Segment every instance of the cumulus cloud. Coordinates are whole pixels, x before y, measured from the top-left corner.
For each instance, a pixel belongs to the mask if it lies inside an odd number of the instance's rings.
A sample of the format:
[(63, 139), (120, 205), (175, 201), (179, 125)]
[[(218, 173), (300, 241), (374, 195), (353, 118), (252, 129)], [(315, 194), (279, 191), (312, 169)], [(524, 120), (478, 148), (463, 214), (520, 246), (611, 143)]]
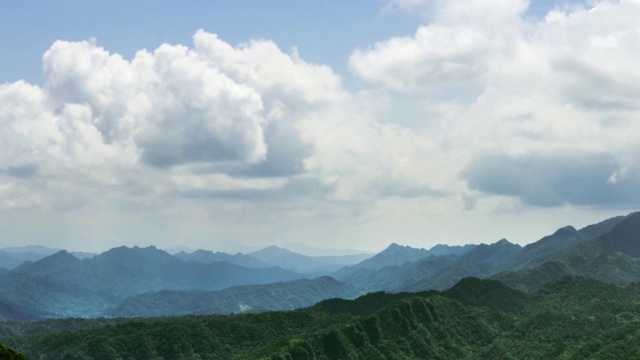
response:
[[(445, 92), (445, 96), (453, 96), (457, 93), (476, 89), (485, 82), (487, 73), (499, 58), (512, 50), (513, 31), (520, 32), (522, 25), (521, 15), (527, 8), (527, 2), (507, 0), (481, 1), (468, 1), (398, 2), (398, 6), (402, 8), (428, 5), (434, 19), (429, 24), (420, 26), (414, 36), (397, 37), (378, 43), (367, 49), (358, 49), (351, 54), (349, 65), (355, 74), (367, 81), (381, 84), (395, 90), (413, 92), (418, 91)], [(510, 31), (504, 31), (507, 26)]]
[(234, 47), (210, 33), (200, 30), (193, 37), (194, 47), (164, 44), (153, 51), (140, 50), (130, 61), (97, 45), (95, 40), (75, 42), (57, 40), (43, 56), (45, 82), (42, 87), (20, 82), (0, 86), (0, 120), (4, 128), (0, 159), (0, 175), (23, 179), (23, 187), (42, 193), (43, 201), (37, 202), (53, 208), (77, 208), (83, 197), (90, 199), (104, 187), (108, 187), (112, 197), (129, 198), (168, 196), (239, 198), (250, 200), (270, 191), (285, 199), (312, 193), (345, 200), (368, 198), (388, 194), (417, 194), (430, 187), (420, 172), (423, 168), (417, 158), (430, 143), (395, 125), (378, 123), (371, 112), (359, 110), (362, 98), (345, 90), (340, 77), (327, 66), (308, 63), (294, 50), (287, 55), (269, 40), (255, 40)]
[[(546, 206), (639, 202), (637, 198), (622, 195), (631, 189), (639, 166), (633, 159), (640, 143), (631, 134), (639, 132), (637, 98), (640, 93), (638, 69), (634, 64), (640, 53), (640, 30), (636, 20), (640, 14), (640, 5), (635, 1), (600, 2), (556, 8), (540, 18), (527, 16), (528, 2), (507, 0), (442, 2), (435, 1), (391, 1), (392, 5), (404, 10), (429, 12), (425, 23), (411, 36), (392, 38), (352, 52), (349, 65), (354, 74), (373, 85), (388, 89), (398, 105), (409, 94), (420, 101), (422, 117), (416, 117), (411, 126), (425, 131), (436, 143), (450, 161), (445, 169), (457, 168), (460, 180), (467, 181), (469, 192), (459, 191), (463, 196), (476, 198), (478, 193), (519, 199), (527, 205)], [(545, 174), (545, 181), (535, 177), (535, 172)]]

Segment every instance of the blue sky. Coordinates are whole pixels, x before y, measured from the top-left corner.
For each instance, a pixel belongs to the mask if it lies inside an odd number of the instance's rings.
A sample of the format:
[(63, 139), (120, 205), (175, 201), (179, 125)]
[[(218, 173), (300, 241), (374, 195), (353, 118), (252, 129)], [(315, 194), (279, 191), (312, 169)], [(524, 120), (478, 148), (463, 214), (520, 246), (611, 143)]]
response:
[(638, 129), (640, 77), (636, 63), (640, 53), (640, 6), (635, 0), (572, 2), (509, 0), (361, 0), (348, 2), (326, 1), (140, 1), (96, 3), (81, 1), (4, 1), (0, 7), (0, 224), (5, 233), (0, 246), (36, 244), (97, 252), (118, 245), (186, 246), (229, 251), (253, 249), (272, 244), (300, 243), (315, 247), (379, 250), (393, 241), (413, 246), (492, 242), (504, 237), (524, 245), (568, 224), (581, 226), (638, 209), (640, 176)]
[[(81, 41), (96, 37), (99, 45), (130, 58), (140, 49), (154, 49), (163, 43), (189, 43), (194, 32), (201, 28), (217, 34), (231, 44), (243, 43), (252, 39), (273, 39), (285, 52), (295, 46), (305, 58), (313, 62), (328, 64), (345, 76), (349, 76), (346, 66), (349, 54), (354, 48), (365, 47), (390, 37), (413, 34), (422, 16), (385, 8), (389, 5), (382, 0), (326, 1), (304, 1), (286, 0), (273, 2), (257, 1), (186, 1), (177, 5), (175, 1), (130, 1), (116, 0), (104, 3), (93, 3), (81, 0), (3, 1), (0, 17), (0, 46), (3, 50), (0, 59), (0, 82), (22, 79), (42, 83), (41, 56), (55, 40)], [(528, 16), (539, 17), (557, 5), (549, 0), (533, 1), (528, 11)]]
[(346, 2), (328, 1), (186, 1), (177, 5), (175, 1), (113, 1), (106, 3), (89, 3), (85, 1), (46, 1), (11, 1), (3, 3), (0, 29), (4, 35), (0, 39), (3, 52), (0, 77), (3, 81), (13, 81), (23, 78), (27, 80), (41, 82), (41, 56), (56, 39), (75, 41), (95, 38), (101, 46), (130, 58), (141, 48), (154, 49), (163, 43), (180, 44), (189, 43), (194, 32), (201, 28), (217, 34), (231, 44), (243, 43), (253, 39), (272, 39), (285, 51), (295, 46), (308, 61), (328, 64), (344, 73), (349, 52), (354, 48), (368, 45), (391, 36), (411, 34), (419, 23), (418, 17), (398, 12), (384, 11), (384, 2), (359, 0)]

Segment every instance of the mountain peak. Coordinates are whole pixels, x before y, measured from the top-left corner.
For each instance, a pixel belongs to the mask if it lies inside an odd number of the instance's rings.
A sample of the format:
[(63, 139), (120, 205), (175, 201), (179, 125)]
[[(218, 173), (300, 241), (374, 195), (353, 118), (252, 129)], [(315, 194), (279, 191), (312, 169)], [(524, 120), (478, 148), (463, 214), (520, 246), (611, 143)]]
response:
[(247, 254), (257, 258), (263, 261), (268, 262), (281, 257), (294, 255), (298, 255), (302, 256), (302, 255), (295, 253), (287, 249), (279, 247), (275, 245), (272, 245), (257, 251)]
[(42, 275), (49, 274), (62, 269), (72, 266), (82, 260), (80, 260), (65, 250), (60, 250), (60, 251), (34, 262), (27, 261), (13, 270), (14, 272), (25, 273), (32, 275)]
[(381, 253), (388, 252), (395, 252), (402, 251), (406, 249), (412, 249), (411, 247), (403, 245), (393, 242), (388, 247), (384, 249)]
[(154, 246), (150, 246), (143, 248), (136, 246), (131, 248), (124, 246), (113, 248), (96, 256), (97, 259), (99, 259), (110, 262), (134, 262), (142, 258), (160, 260), (170, 260), (175, 259), (174, 257), (165, 251), (159, 249)]
[(354, 266), (354, 267), (358, 268), (360, 267), (370, 269), (376, 269), (388, 266), (400, 265), (409, 262), (417, 261), (430, 255), (429, 251), (422, 248), (415, 248), (408, 246), (391, 243), (386, 249), (370, 258), (369, 258)]
[(557, 230), (556, 231), (553, 235), (560, 235), (565, 236), (570, 235), (574, 235), (578, 233), (577, 229), (570, 225), (569, 225), (562, 227)]

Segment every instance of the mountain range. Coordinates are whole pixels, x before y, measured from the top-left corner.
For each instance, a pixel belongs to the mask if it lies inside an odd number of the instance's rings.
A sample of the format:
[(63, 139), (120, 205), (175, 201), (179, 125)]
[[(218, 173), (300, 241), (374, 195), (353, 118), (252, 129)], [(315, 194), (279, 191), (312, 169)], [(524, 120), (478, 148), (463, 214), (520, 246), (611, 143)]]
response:
[[(300, 310), (226, 316), (188, 316), (165, 318), (119, 320), (89, 319), (49, 320), (45, 322), (0, 323), (0, 333), (14, 333), (14, 337), (2, 337), (2, 342), (34, 359), (194, 359), (452, 359), (637, 359), (640, 354), (640, 317), (636, 311), (640, 299), (640, 286), (636, 283), (621, 287), (580, 276), (567, 276), (546, 284), (533, 295), (509, 287), (498, 281), (467, 277), (446, 291), (429, 291), (414, 293), (370, 293), (353, 300), (329, 299)], [(0, 345), (0, 350), (14, 356), (21, 355)]]
[[(472, 277), (496, 279), (511, 287), (527, 292), (536, 292), (549, 282), (568, 275), (579, 275), (622, 286), (640, 279), (640, 213), (630, 213), (579, 229), (568, 225), (539, 240), (523, 247), (503, 239), (491, 244), (457, 246), (437, 245), (427, 250), (392, 244), (376, 255), (307, 256), (274, 246), (246, 254), (231, 254), (201, 250), (171, 254), (154, 247), (118, 247), (96, 255), (83, 257), (63, 250), (0, 271), (0, 319), (23, 320), (66, 317), (165, 316), (184, 314), (221, 314), (288, 309), (307, 306), (321, 300), (334, 297), (351, 298), (371, 292), (413, 292), (449, 289), (463, 278)], [(46, 248), (33, 247), (8, 250), (22, 254), (47, 252)]]

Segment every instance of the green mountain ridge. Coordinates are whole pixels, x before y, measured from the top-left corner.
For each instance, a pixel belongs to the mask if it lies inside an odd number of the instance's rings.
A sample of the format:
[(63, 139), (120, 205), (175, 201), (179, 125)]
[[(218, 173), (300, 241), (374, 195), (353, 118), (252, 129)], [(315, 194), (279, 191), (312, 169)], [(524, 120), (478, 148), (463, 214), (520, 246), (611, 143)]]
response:
[[(340, 262), (357, 260), (358, 256), (310, 257), (272, 246), (249, 255), (238, 254), (234, 255), (201, 251), (175, 256), (151, 246), (144, 248), (119, 247), (80, 261), (72, 252), (60, 251), (34, 262), (26, 262), (7, 272), (0, 273), (0, 319), (29, 320), (70, 316), (93, 317), (109, 314), (123, 316), (153, 316), (201, 313), (279, 310), (309, 305), (314, 301), (342, 294), (328, 289), (323, 297), (321, 288), (300, 286), (300, 291), (288, 293), (300, 283), (273, 284), (301, 279), (307, 276), (277, 267), (252, 268), (218, 260), (222, 259), (259, 264), (281, 261), (292, 267), (304, 263), (308, 272), (323, 266), (336, 267)], [(331, 275), (354, 291), (348, 289), (349, 297), (368, 292), (398, 292), (448, 289), (465, 277), (489, 278), (499, 280), (512, 287), (532, 293), (543, 287), (545, 283), (567, 275), (580, 275), (623, 286), (640, 279), (640, 251), (640, 214), (633, 213), (626, 216), (612, 218), (577, 230), (570, 226), (560, 228), (552, 234), (522, 248), (503, 239), (493, 244), (457, 246), (437, 245), (428, 250), (392, 244), (385, 250), (354, 265), (343, 267)], [(274, 284), (255, 288), (263, 297), (263, 303), (250, 291), (230, 290), (214, 295), (208, 294), (237, 286)], [(16, 250), (51, 251), (33, 247)]]
[[(564, 246), (543, 259), (547, 259), (541, 264), (522, 269), (514, 269), (492, 276), (493, 279), (499, 280), (512, 287), (531, 292), (541, 288), (545, 283), (567, 275), (580, 275), (621, 286), (640, 280), (640, 253), (635, 249), (640, 248), (640, 213), (633, 213), (625, 217), (611, 219), (605, 222), (609, 227), (615, 220), (615, 225), (609, 228), (607, 232), (600, 234), (595, 238), (587, 240), (581, 240), (571, 246)], [(607, 227), (600, 226), (600, 230)], [(537, 262), (542, 262), (538, 258)]]
[[(624, 288), (583, 277), (560, 278), (545, 285), (536, 293), (530, 294), (512, 289), (497, 281), (472, 278), (463, 279), (446, 292), (431, 291), (418, 293), (371, 293), (353, 300), (332, 299), (323, 301), (309, 308), (292, 311), (226, 316), (192, 316), (129, 321), (96, 329), (77, 332), (61, 332), (1, 339), (5, 343), (35, 359), (48, 359), (122, 358), (149, 359), (159, 358), (240, 359), (390, 359), (413, 358), (462, 359), (632, 359), (640, 355), (640, 316), (637, 311), (640, 301), (640, 285), (633, 283)], [(81, 320), (82, 323), (103, 320)]]

